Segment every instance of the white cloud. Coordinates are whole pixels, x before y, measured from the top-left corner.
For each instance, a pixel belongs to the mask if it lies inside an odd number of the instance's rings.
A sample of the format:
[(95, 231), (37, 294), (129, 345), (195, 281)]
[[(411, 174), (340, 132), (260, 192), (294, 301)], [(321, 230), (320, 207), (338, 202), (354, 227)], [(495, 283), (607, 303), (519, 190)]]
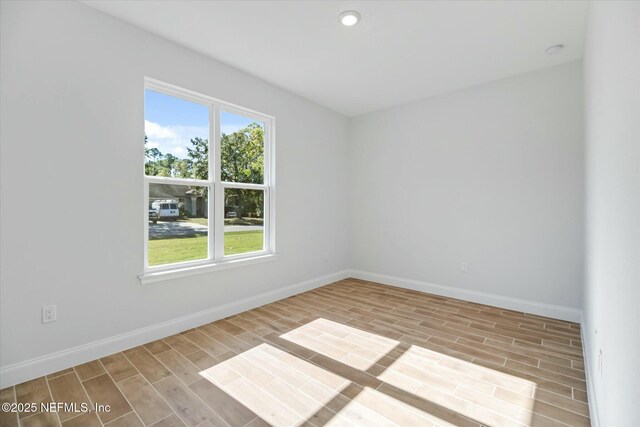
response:
[(152, 148), (158, 148), (163, 154), (170, 153), (182, 158), (187, 157), (187, 147), (191, 147), (191, 139), (198, 137), (208, 140), (208, 127), (184, 126), (177, 125), (173, 126), (163, 126), (157, 123), (145, 120), (145, 133), (148, 140), (147, 147)]
[(188, 152), (186, 149), (186, 148), (179, 146), (180, 147), (176, 147), (171, 150), (172, 151), (170, 152), (178, 157), (186, 157), (186, 156)]
[(158, 139), (173, 139), (177, 137), (176, 133), (168, 127), (164, 127), (156, 123), (149, 121), (145, 120), (145, 132), (148, 138), (153, 140)]

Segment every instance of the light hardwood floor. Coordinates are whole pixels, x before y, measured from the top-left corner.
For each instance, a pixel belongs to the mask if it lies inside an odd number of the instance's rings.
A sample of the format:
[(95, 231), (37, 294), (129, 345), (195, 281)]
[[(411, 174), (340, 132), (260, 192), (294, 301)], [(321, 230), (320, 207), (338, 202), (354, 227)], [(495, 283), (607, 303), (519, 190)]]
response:
[(579, 324), (571, 323), (353, 279), (348, 279), (134, 348), (0, 391), (1, 402), (69, 402), (110, 405), (110, 412), (80, 414), (76, 412), (0, 414), (1, 426), (249, 426), (369, 426), (589, 426), (589, 418)]

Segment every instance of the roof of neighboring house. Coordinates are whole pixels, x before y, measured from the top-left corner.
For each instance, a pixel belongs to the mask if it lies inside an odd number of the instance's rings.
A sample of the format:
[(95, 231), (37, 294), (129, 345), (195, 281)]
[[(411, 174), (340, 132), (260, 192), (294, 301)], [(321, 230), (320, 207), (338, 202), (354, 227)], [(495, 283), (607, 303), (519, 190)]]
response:
[(188, 187), (183, 185), (165, 184), (153, 184), (149, 186), (149, 199), (176, 199), (185, 198), (186, 195), (191, 195), (193, 190)]

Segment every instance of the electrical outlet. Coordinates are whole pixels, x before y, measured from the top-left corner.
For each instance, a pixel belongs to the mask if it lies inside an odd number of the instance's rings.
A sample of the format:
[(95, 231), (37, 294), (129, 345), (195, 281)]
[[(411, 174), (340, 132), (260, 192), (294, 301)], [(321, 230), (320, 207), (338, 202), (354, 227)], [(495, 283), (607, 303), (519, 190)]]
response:
[(42, 323), (48, 323), (55, 322), (57, 319), (57, 314), (56, 305), (51, 305), (49, 306), (43, 306), (42, 309)]
[(462, 262), (460, 266), (460, 270), (465, 273), (468, 273), (469, 271), (469, 264), (466, 262)]

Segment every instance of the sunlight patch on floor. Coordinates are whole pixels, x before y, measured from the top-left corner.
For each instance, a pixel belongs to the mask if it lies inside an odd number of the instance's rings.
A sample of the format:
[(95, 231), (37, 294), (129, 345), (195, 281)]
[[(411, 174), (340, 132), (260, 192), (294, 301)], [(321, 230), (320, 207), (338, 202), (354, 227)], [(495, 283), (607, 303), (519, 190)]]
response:
[(312, 417), (341, 392), (350, 382), (341, 377), (274, 347), (267, 344), (262, 344), (199, 373), (269, 423), (278, 426), (295, 426)]
[(462, 415), (484, 425), (495, 427), (528, 426), (533, 422), (536, 383), (414, 345), (403, 344), (394, 340), (321, 318), (280, 336), (287, 340), (374, 376), (384, 382), (377, 388), (363, 387), (311, 362), (265, 343), (207, 369), (199, 373), (272, 426), (298, 426), (309, 420), (315, 425), (338, 426), (450, 426)]
[(365, 426), (369, 427), (410, 426), (428, 427), (433, 425), (450, 426), (444, 421), (371, 388), (354, 387), (361, 389), (351, 400), (339, 393), (352, 383), (343, 378), (317, 366), (267, 344), (261, 345), (201, 372), (200, 375), (207, 379), (273, 426), (299, 426), (309, 420), (321, 421), (322, 426)]
[(534, 382), (500, 372), (417, 346), (412, 346), (378, 376), (379, 379), (424, 399), (438, 404), (455, 412), (494, 427), (507, 426), (526, 426), (531, 424), (536, 386)]
[(400, 342), (325, 319), (319, 318), (280, 336), (283, 338), (321, 354), (332, 358), (359, 370), (366, 370), (396, 347)]
[[(365, 387), (344, 409), (340, 411), (340, 415), (345, 417), (350, 421), (357, 420), (356, 424), (370, 426), (370, 425), (391, 426), (405, 426), (428, 427), (432, 426), (445, 427), (456, 426), (428, 413), (414, 407), (369, 387)], [(369, 414), (373, 414), (376, 417), (371, 419)], [(364, 413), (363, 408), (369, 413)], [(331, 422), (326, 425), (333, 425)]]

